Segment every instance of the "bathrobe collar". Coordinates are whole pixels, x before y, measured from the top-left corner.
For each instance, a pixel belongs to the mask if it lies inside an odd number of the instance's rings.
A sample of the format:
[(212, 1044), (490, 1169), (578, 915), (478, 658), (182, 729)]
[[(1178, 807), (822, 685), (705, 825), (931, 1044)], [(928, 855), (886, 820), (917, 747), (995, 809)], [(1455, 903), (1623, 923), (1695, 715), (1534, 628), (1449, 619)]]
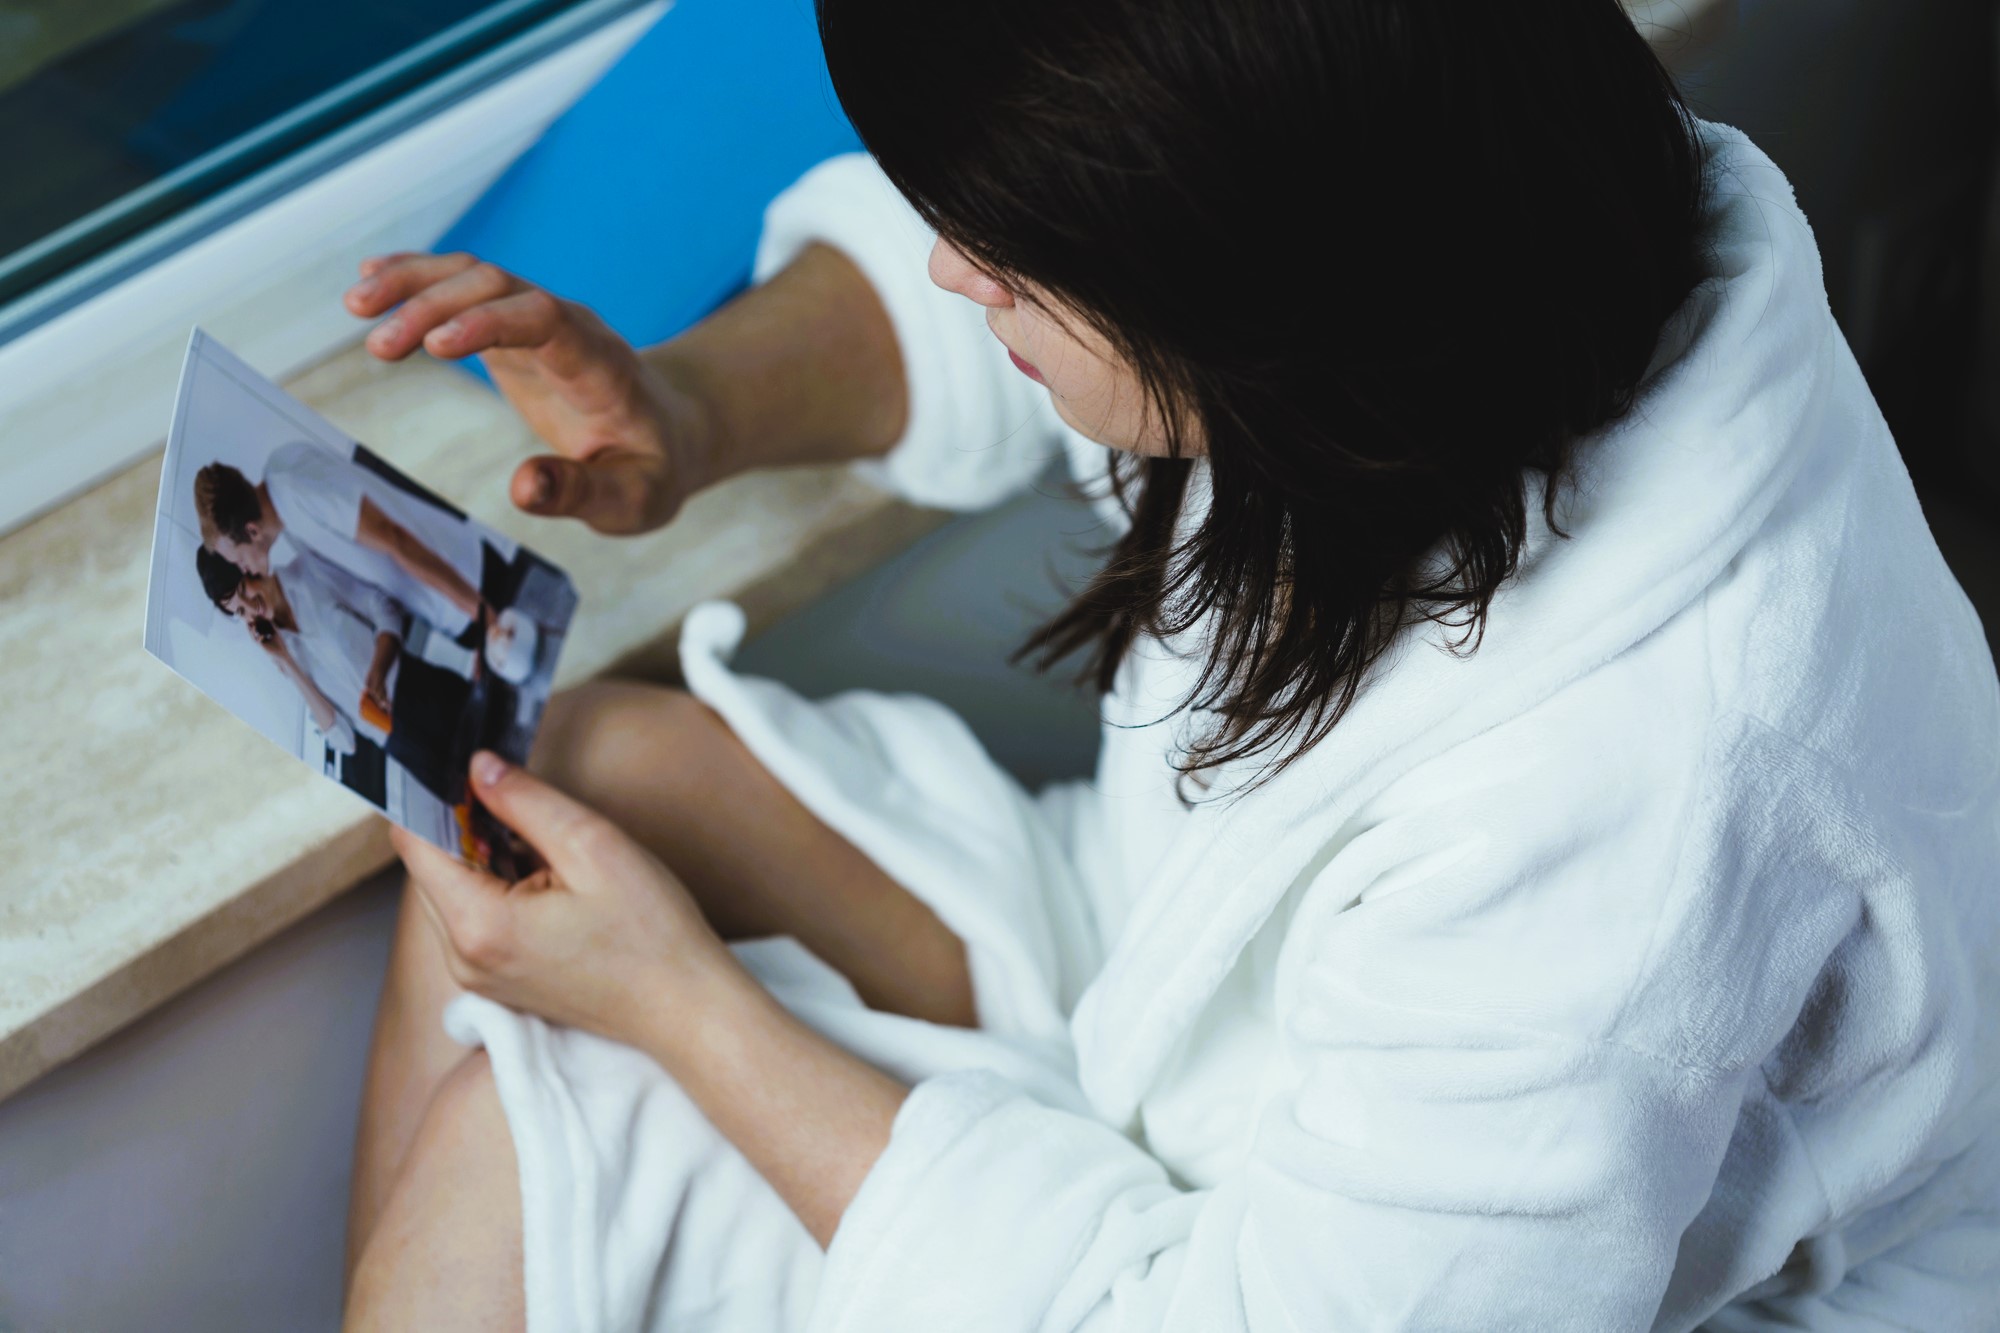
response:
[(1108, 1121), (1128, 1124), (1179, 1041), (1284, 894), (1320, 869), (1343, 825), (1364, 802), (1411, 768), (1531, 707), (1647, 636), (1696, 600), (1757, 532), (1807, 457), (1824, 438), (1828, 381), (1847, 352), (1827, 307), (1816, 247), (1784, 177), (1765, 155), (1733, 128), (1703, 125), (1711, 193), (1705, 209), (1709, 275), (1669, 323), (1635, 408), (1578, 448), (1575, 483), (1559, 515), (1568, 539), (1554, 538), (1531, 505), (1533, 527), (1519, 574), (1494, 598), (1482, 644), (1468, 657), (1444, 649), (1445, 631), (1427, 625), (1390, 654), (1330, 736), (1241, 800), (1204, 804), (1186, 822), (1159, 881), (1140, 897), (1103, 970), (1080, 1000), (1071, 1022), (1084, 1090)]

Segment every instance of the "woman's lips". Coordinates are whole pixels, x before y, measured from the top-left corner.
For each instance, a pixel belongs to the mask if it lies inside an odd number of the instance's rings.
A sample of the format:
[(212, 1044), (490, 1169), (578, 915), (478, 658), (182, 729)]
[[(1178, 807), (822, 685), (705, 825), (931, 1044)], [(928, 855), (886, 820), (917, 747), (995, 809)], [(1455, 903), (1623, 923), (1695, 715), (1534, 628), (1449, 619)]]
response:
[(1015, 367), (1029, 377), (1039, 383), (1045, 383), (1041, 375), (1034, 366), (1024, 360), (1010, 348), (1008, 354)]

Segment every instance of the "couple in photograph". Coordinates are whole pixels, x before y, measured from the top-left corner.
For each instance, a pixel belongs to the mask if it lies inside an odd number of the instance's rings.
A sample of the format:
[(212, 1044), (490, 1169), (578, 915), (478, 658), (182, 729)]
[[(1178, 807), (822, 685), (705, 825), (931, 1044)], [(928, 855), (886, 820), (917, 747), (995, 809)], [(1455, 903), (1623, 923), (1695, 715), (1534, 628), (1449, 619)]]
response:
[[(464, 759), (477, 742), (484, 647), (502, 617), (494, 599), (504, 594), (510, 562), (461, 519), (363, 467), (302, 440), (273, 451), (259, 483), (228, 464), (213, 462), (198, 471), (192, 488), (202, 540), (195, 557), (205, 596), (223, 613), (241, 620), (275, 667), (298, 690), (317, 729), (336, 753), (353, 754), (360, 736), (375, 742), (422, 786), (453, 807), (465, 800)], [(469, 675), (429, 662), (407, 650), (412, 619), (474, 651)]]

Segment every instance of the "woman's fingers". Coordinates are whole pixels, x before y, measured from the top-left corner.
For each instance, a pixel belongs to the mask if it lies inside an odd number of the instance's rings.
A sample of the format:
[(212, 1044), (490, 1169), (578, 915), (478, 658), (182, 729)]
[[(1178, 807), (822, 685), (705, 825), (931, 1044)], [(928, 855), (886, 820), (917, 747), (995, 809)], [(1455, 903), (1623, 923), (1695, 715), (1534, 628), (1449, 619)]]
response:
[[(549, 369), (560, 375), (573, 373), (577, 359), (573, 334), (559, 300), (540, 288), (529, 287), (469, 305), (429, 330), (422, 343), (435, 356), (456, 358), (502, 348), (540, 348), (549, 353)], [(471, 277), (475, 270), (442, 285), (434, 291)]]
[(410, 873), (412, 887), (420, 896), (420, 905), (440, 933), (450, 954), (477, 967), (490, 966), (505, 914), (506, 885), (492, 875), (473, 869), (423, 838), (400, 828), (391, 828), (391, 842)]
[(359, 266), (359, 272), (362, 279), (372, 278), (385, 267), (395, 262), (416, 257), (422, 252), (399, 251), (383, 255), (371, 256), (362, 260)]
[(399, 253), (368, 262), (376, 266), (371, 272), (364, 264), (363, 278), (346, 292), (344, 302), (351, 313), (364, 318), (379, 315), (431, 285), (475, 266), (479, 261), (471, 254), (457, 253), (441, 255), (414, 253)]
[(418, 873), (410, 847), (430, 847), (423, 839), (397, 826), (392, 826), (390, 833), (391, 842), (409, 873), (407, 892), (415, 895), (421, 911), (448, 954), (452, 952), (451, 936), (422, 878)]
[(346, 303), (351, 312), (367, 318), (400, 306), (368, 336), (369, 349), (385, 359), (398, 360), (420, 346), (439, 357), (458, 358), (501, 348), (535, 348), (541, 350), (549, 370), (562, 377), (583, 371), (588, 359), (560, 299), (468, 254), (400, 255), (382, 258), (374, 272), (347, 292)]
[(431, 331), (471, 308), (517, 291), (519, 280), (489, 264), (475, 264), (427, 286), (404, 300), (398, 309), (368, 334), (367, 344), (371, 352), (387, 361), (400, 359), (416, 349)]

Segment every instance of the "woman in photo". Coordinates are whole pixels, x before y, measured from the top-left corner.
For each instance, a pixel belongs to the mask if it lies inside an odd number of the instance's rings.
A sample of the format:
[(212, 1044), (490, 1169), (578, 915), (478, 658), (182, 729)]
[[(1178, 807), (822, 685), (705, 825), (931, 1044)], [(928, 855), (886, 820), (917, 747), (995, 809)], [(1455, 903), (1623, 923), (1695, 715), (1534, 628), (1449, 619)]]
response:
[(1192, 0), (937, 6), (906, 0), (819, 0), (835, 88), (871, 152), (820, 165), (771, 206), (751, 290), (668, 344), (636, 354), (588, 312), (465, 255), (375, 259), (348, 299), (381, 357), (477, 355), (554, 451), (514, 475), (516, 503), (617, 534), (658, 526), (699, 488), (748, 468), (851, 458), (914, 501), (990, 505), (1064, 453), (1105, 514), (1112, 545), (1102, 571), (1029, 645), (1045, 661), (1080, 654), (1105, 704), (1095, 780), (1026, 793), (935, 703), (859, 692), (816, 704), (726, 669), (741, 617), (702, 607), (683, 633), (685, 691), (621, 682), (581, 689), (552, 711), (534, 774), (476, 758), (475, 789), (552, 863), (525, 893), (399, 837), (411, 877), (365, 1090), (351, 1229), (354, 1328), (1060, 1330), (1987, 1328), (2000, 1304), (2000, 692), (1978, 622), (1939, 557), (1886, 427), (1827, 307), (1812, 236), (1778, 170), (1739, 132), (1695, 121), (1615, 0)]
[(203, 545), (195, 550), (204, 592), (222, 613), (239, 619), (273, 664), (299, 692), (318, 731), (337, 754), (354, 754), (358, 735), (375, 742), (415, 780), (448, 806), (463, 801), (465, 784), (455, 740), (472, 693), (468, 678), (403, 653), (407, 613), (388, 593), (294, 543), (280, 541), (262, 573), (250, 574)]

